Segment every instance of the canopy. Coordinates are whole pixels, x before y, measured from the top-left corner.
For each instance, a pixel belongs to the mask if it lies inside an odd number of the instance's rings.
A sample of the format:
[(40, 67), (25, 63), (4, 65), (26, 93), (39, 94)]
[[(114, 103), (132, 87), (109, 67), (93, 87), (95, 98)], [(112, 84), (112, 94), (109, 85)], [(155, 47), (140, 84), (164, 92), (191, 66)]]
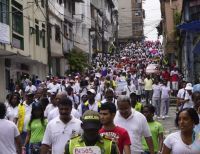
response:
[(177, 26), (178, 29), (186, 31), (196, 32), (200, 31), (200, 21), (194, 21), (187, 23), (183, 23)]
[(200, 54), (200, 40), (196, 45), (193, 50), (193, 53)]

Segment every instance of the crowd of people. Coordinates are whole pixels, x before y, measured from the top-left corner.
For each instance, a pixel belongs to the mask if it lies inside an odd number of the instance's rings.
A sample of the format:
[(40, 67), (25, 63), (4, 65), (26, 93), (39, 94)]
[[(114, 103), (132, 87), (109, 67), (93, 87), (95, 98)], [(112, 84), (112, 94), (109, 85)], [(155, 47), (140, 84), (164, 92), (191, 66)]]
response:
[[(200, 130), (199, 120), (200, 110), (200, 91), (194, 89), (191, 83), (184, 81), (182, 76), (176, 65), (169, 66), (165, 64), (162, 50), (162, 46), (159, 41), (154, 42), (148, 41), (143, 42), (130, 42), (120, 45), (120, 56), (116, 57), (110, 56), (105, 59), (100, 57), (96, 58), (93, 68), (87, 70), (83, 73), (78, 72), (66, 75), (65, 77), (47, 76), (45, 81), (41, 81), (37, 78), (34, 82), (29, 78), (24, 78), (21, 85), (17, 84), (13, 85), (11, 93), (7, 95), (5, 103), (0, 103), (0, 154), (40, 154), (46, 154), (50, 153), (55, 154), (72, 154), (76, 148), (88, 146), (95, 146), (100, 147), (101, 153), (110, 154), (171, 154), (196, 154), (200, 153), (200, 141), (198, 137)], [(164, 120), (169, 117), (170, 96), (175, 96), (177, 104), (177, 115), (174, 123), (180, 130), (164, 138), (164, 129), (162, 125), (158, 120)], [(160, 67), (154, 70), (154, 73), (149, 74), (146, 69), (149, 64), (156, 64)]]

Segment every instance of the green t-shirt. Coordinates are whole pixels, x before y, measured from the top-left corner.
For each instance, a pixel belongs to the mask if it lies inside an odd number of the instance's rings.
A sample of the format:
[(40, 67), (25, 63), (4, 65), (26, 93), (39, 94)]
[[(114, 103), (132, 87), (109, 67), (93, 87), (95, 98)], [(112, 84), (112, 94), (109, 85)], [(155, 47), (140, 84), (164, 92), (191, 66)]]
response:
[(30, 143), (37, 143), (42, 141), (44, 134), (47, 124), (47, 120), (45, 118), (44, 123), (44, 127), (42, 124), (40, 119), (34, 119), (31, 124), (31, 126), (29, 126), (29, 121), (27, 127), (27, 131), (31, 131)]
[[(164, 130), (162, 124), (156, 121), (152, 122), (148, 122), (149, 127), (151, 132), (153, 141), (154, 149), (155, 152), (158, 152), (159, 148), (158, 150), (159, 145), (158, 140), (159, 142), (158, 138), (159, 140), (159, 134), (163, 133)], [(149, 151), (149, 149), (145, 139), (143, 138), (142, 137), (142, 142), (143, 148), (145, 151)]]

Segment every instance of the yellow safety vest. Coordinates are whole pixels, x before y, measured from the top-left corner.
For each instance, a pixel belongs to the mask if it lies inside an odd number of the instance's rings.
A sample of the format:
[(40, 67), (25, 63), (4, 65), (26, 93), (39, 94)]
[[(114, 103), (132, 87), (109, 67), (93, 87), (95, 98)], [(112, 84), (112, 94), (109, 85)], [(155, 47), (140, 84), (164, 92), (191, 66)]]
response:
[(137, 111), (141, 112), (142, 106), (142, 104), (138, 102), (137, 101), (134, 109)]
[[(112, 141), (101, 137), (101, 139), (94, 145), (97, 146), (101, 149), (101, 153), (104, 154), (111, 154), (112, 145)], [(77, 147), (86, 147), (85, 143), (82, 138), (83, 137), (80, 136), (76, 137), (70, 140), (69, 143), (69, 154), (73, 154), (73, 150)]]
[(25, 112), (25, 107), (24, 103), (20, 103), (18, 106), (18, 121), (17, 126), (20, 133), (22, 133), (24, 124), (25, 114), (26, 110)]

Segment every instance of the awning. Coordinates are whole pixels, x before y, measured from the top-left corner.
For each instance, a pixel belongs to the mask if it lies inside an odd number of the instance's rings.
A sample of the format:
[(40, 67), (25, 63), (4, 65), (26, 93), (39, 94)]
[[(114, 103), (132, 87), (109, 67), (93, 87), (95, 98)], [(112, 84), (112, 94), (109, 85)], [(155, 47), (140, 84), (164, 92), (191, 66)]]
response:
[(185, 23), (181, 24), (177, 26), (178, 29), (186, 31), (196, 32), (200, 31), (200, 21), (191, 21), (193, 22)]
[(193, 49), (193, 53), (200, 54), (200, 40)]

